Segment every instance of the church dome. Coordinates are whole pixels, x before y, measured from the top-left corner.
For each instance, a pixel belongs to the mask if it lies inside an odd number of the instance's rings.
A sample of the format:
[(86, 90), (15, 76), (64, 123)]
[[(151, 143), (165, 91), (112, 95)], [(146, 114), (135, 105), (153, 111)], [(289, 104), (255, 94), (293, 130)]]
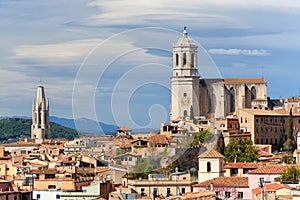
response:
[(174, 46), (177, 47), (198, 47), (198, 46), (192, 39), (188, 37), (188, 34), (185, 26), (184, 29), (181, 39), (180, 37), (177, 42), (176, 42)]

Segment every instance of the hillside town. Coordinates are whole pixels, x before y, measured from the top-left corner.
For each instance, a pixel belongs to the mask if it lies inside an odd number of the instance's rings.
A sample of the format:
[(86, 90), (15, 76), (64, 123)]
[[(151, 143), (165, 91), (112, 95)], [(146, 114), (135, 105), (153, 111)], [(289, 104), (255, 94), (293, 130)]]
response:
[(267, 84), (264, 78), (240, 78), (202, 79), (198, 73), (197, 45), (188, 35), (185, 27), (181, 36), (173, 46), (173, 72), (171, 79), (171, 99), (170, 122), (161, 124), (158, 132), (138, 133), (125, 125), (120, 127), (114, 135), (104, 135), (97, 137), (79, 137), (72, 140), (51, 137), (50, 117), (50, 108), (44, 86), (38, 86), (36, 97), (32, 104), (32, 115), (31, 138), (21, 138), (18, 142), (1, 144), (0, 149), (0, 199), (27, 200), (52, 200), (56, 199), (69, 200), (83, 199), (87, 200), (104, 199), (117, 200), (148, 199), (190, 200), (235, 199), (287, 199), (300, 200), (300, 101), (298, 97), (270, 99), (267, 93)]

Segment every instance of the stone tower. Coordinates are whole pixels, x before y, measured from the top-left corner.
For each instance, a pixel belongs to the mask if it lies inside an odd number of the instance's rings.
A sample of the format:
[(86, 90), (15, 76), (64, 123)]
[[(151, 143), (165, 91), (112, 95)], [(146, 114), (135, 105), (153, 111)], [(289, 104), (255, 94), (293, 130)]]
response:
[(45, 96), (44, 87), (42, 86), (38, 86), (37, 91), (37, 96), (35, 102), (33, 99), (32, 110), (32, 119), (31, 134), (31, 138), (35, 140), (38, 143), (40, 143), (46, 139), (50, 139), (50, 132), (49, 111), (49, 101), (46, 100)]
[(199, 115), (199, 82), (200, 78), (198, 74), (197, 56), (197, 52), (198, 46), (192, 39), (188, 37), (188, 34), (185, 26), (182, 37), (178, 39), (177, 43), (173, 45), (173, 73), (171, 79), (171, 106), (170, 119), (182, 118), (183, 119), (189, 119), (190, 115), (191, 107), (192, 107), (195, 117)]

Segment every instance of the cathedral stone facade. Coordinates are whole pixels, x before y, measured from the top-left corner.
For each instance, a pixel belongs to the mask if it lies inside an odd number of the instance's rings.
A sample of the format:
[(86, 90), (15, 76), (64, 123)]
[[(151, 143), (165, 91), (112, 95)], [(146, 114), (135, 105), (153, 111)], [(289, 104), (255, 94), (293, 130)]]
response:
[(180, 118), (181, 119), (186, 119), (192, 116), (197, 117), (204, 116), (211, 119), (214, 118), (223, 118), (229, 115), (236, 115), (239, 108), (251, 108), (251, 102), (258, 99), (267, 100), (267, 84), (263, 78), (235, 78), (213, 79), (204, 79), (199, 77), (198, 70), (198, 61), (197, 56), (198, 46), (189, 36), (185, 28), (182, 36), (173, 47), (173, 73), (171, 79), (171, 109), (170, 116), (171, 120)]
[(32, 109), (32, 118), (31, 135), (31, 139), (34, 139), (37, 143), (41, 143), (42, 142), (46, 139), (50, 139), (50, 131), (49, 110), (49, 101), (46, 100), (45, 96), (44, 87), (42, 86), (38, 86), (37, 91), (37, 95), (36, 100), (33, 100)]

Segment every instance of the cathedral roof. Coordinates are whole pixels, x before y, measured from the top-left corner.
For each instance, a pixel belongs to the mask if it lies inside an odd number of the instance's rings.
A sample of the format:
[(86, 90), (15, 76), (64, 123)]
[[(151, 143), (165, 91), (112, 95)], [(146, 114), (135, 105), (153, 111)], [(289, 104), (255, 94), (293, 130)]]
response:
[(251, 83), (256, 84), (264, 84), (265, 82), (264, 78), (224, 78), (224, 83), (227, 84), (247, 84)]
[(187, 36), (188, 34), (186, 30), (186, 27), (184, 27), (184, 29), (182, 37), (178, 39), (177, 43), (173, 46), (177, 47), (175, 46), (186, 47), (198, 47), (198, 46), (192, 39)]

